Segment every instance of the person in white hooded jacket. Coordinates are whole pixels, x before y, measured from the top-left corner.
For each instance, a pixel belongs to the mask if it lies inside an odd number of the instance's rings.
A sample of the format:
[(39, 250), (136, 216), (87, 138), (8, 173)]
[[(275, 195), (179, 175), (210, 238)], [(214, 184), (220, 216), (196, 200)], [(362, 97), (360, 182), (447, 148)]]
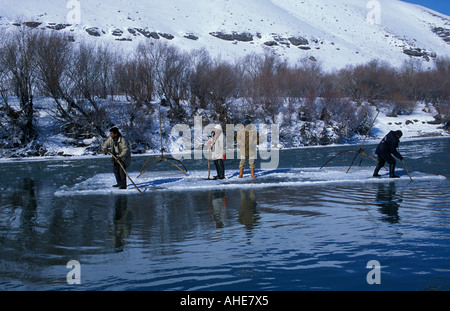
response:
[(214, 128), (213, 135), (212, 139), (208, 142), (211, 152), (211, 158), (214, 162), (216, 168), (217, 174), (213, 179), (217, 179), (220, 180), (225, 179), (225, 169), (224, 162), (225, 158), (224, 145), (224, 137), (221, 125), (216, 125)]

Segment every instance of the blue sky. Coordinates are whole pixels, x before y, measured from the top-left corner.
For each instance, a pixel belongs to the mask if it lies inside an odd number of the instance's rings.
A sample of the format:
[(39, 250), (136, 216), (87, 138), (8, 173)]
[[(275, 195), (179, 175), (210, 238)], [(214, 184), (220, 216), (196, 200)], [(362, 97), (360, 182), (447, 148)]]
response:
[(402, 0), (402, 1), (421, 5), (447, 15), (450, 16), (450, 0)]

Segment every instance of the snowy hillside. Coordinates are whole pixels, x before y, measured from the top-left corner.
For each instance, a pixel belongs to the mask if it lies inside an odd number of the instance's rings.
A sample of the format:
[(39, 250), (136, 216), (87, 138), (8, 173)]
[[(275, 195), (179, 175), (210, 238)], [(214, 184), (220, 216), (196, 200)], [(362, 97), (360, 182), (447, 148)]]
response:
[[(450, 56), (450, 18), (429, 9), (396, 0), (379, 0), (380, 10), (370, 4), (377, 1), (353, 0), (208, 0), (199, 1), (179, 0), (162, 1), (152, 0), (78, 1), (74, 0), (8, 1), (2, 0), (0, 12), (0, 27), (11, 27), (21, 24), (39, 28), (51, 28), (68, 34), (77, 42), (88, 40), (101, 40), (113, 42), (129, 52), (142, 40), (167, 40), (185, 50), (205, 48), (213, 55), (232, 60), (252, 52), (260, 53), (266, 48), (274, 49), (285, 58), (292, 61), (306, 57), (321, 61), (326, 69), (341, 68), (349, 64), (365, 63), (375, 58), (383, 59), (396, 66), (411, 58), (418, 59), (431, 66), (433, 59), (437, 56)], [(368, 23), (368, 18), (373, 21), (380, 17), (380, 23)]]

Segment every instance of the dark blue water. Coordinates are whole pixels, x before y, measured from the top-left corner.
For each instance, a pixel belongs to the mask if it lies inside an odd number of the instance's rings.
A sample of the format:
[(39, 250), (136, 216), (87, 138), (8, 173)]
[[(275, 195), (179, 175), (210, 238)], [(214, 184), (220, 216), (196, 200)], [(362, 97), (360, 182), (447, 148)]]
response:
[[(143, 194), (122, 195), (114, 194), (56, 196), (55, 192), (111, 170), (110, 161), (103, 158), (77, 160), (65, 159), (42, 161), (9, 161), (0, 164), (2, 175), (0, 185), (0, 290), (262, 290), (450, 290), (450, 165), (450, 139), (428, 139), (401, 143), (401, 149), (414, 180), (415, 172), (447, 178), (412, 181), (333, 184), (203, 191), (148, 191)], [(280, 168), (297, 167), (319, 167), (332, 156), (343, 150), (360, 148), (356, 146), (298, 149), (281, 152)], [(66, 278), (72, 270), (66, 266), (71, 259), (80, 262), (80, 284), (69, 285)], [(368, 285), (367, 276), (373, 269), (367, 267), (368, 261), (379, 261), (379, 284)], [(330, 165), (348, 167), (354, 155), (349, 153), (334, 159)], [(188, 160), (183, 163), (191, 170), (205, 169), (205, 161)], [(138, 171), (144, 159), (135, 157), (130, 171)], [(238, 168), (238, 160), (226, 160), (227, 169)], [(366, 158), (361, 165), (372, 169), (375, 163)], [(373, 154), (374, 145), (366, 145), (365, 152)], [(172, 167), (162, 165), (154, 170), (172, 170)], [(399, 163), (399, 175), (407, 174)]]

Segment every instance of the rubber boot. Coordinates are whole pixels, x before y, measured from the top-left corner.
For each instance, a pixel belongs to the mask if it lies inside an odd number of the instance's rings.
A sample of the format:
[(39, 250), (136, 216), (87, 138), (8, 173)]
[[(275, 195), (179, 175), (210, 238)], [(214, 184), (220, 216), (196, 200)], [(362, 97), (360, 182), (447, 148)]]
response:
[(242, 168), (239, 169), (239, 174), (238, 178), (243, 178), (244, 169)]
[(373, 176), (374, 177), (380, 177), (382, 176), (378, 174), (380, 169), (381, 169), (381, 166), (379, 165), (377, 165), (374, 171)]
[(251, 173), (251, 178), (256, 178), (255, 173), (254, 175), (255, 169), (253, 168), (250, 169)]
[(394, 163), (392, 164), (390, 164), (389, 170), (390, 178), (399, 178), (399, 176), (395, 175), (395, 172), (394, 174), (396, 164)]

